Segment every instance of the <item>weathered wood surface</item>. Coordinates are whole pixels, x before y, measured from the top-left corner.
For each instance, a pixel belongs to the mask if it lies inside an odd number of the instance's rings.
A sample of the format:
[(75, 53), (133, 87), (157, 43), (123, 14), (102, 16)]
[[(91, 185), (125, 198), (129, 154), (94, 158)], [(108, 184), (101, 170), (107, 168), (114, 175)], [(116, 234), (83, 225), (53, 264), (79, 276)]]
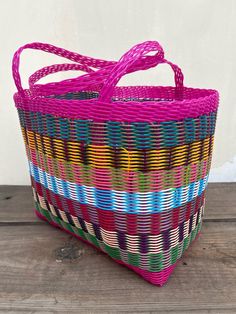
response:
[(31, 211), (33, 206), (31, 192), (29, 187), (0, 187), (0, 313), (120, 313), (124, 312), (137, 313), (236, 313), (236, 184), (210, 184), (208, 191), (208, 199), (206, 207), (204, 223), (201, 236), (186, 253), (166, 285), (161, 288), (150, 285), (131, 271), (113, 262), (110, 258), (64, 233), (38, 220)]

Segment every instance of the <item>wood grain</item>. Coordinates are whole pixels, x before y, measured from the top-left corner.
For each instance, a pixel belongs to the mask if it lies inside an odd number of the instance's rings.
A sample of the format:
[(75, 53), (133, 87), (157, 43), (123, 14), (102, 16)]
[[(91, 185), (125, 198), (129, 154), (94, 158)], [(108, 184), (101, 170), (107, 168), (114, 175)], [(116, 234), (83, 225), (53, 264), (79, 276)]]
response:
[(30, 186), (0, 186), (0, 222), (18, 222), (16, 223), (25, 222), (33, 222), (38, 221), (32, 209), (34, 208), (32, 190)]
[(231, 219), (236, 220), (236, 183), (209, 183), (207, 190), (206, 200), (205, 215), (205, 219), (214, 220), (220, 220), (218, 219), (224, 220)]
[(1, 254), (0, 265), (0, 310), (10, 309), (15, 310), (30, 310), (58, 311), (65, 310), (71, 313), (76, 310), (125, 311), (143, 312), (148, 311), (160, 311), (213, 310), (236, 310), (236, 286), (235, 282), (236, 274), (236, 232), (235, 223), (221, 223), (216, 224), (205, 222), (201, 236), (187, 252), (167, 284), (161, 288), (150, 285), (131, 271), (115, 263), (109, 258), (68, 235), (45, 224), (32, 226), (11, 226), (0, 227), (0, 250)]

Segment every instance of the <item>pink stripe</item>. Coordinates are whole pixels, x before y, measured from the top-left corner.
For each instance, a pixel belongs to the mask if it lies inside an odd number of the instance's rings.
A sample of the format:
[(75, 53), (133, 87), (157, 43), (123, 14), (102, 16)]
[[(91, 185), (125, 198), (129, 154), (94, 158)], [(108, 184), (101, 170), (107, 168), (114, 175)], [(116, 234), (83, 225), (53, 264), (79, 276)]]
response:
[[(99, 122), (109, 121), (132, 122), (154, 122), (158, 123), (163, 121), (180, 120), (189, 117), (194, 118), (217, 110), (218, 104), (218, 92), (213, 90), (205, 90), (185, 88), (186, 94), (189, 90), (190, 95), (194, 90), (195, 99), (186, 99), (182, 101), (172, 100), (174, 101), (149, 101), (139, 102), (135, 101), (129, 102), (123, 102), (119, 101), (108, 103), (100, 102), (97, 100), (92, 99), (88, 100), (64, 100), (59, 99), (38, 97), (32, 98), (21, 98), (19, 94), (15, 94), (14, 99), (15, 99), (16, 107), (27, 111), (40, 112), (46, 114), (51, 114), (55, 116), (78, 119), (90, 119)], [(173, 88), (165, 87), (143, 87), (143, 95), (147, 94), (150, 99), (157, 94), (156, 88), (161, 91), (164, 90), (163, 95), (166, 93), (166, 97), (168, 97), (168, 90), (173, 93)], [(125, 94), (130, 94), (129, 98), (132, 94), (132, 88), (134, 96), (140, 88), (142, 91), (142, 87), (122, 87), (117, 94), (121, 93), (123, 91), (125, 98)]]
[[(100, 168), (95, 168), (91, 167), (89, 173), (90, 174), (89, 179), (92, 178), (92, 180), (84, 180), (84, 172), (82, 166), (75, 164), (70, 164), (71, 171), (69, 172), (73, 173), (73, 179), (70, 181), (80, 185), (93, 185), (94, 187), (106, 190), (111, 190), (114, 185), (112, 182), (112, 177), (110, 169)], [(183, 186), (183, 178), (186, 171), (184, 166), (179, 166), (167, 171), (161, 170), (151, 171), (147, 173), (148, 179), (150, 182), (150, 191), (157, 192), (163, 190), (163, 185), (166, 175), (171, 176), (173, 173), (173, 181), (170, 187), (175, 188)], [(34, 165), (40, 168), (44, 171), (54, 176), (55, 176), (55, 169), (52, 158), (47, 156), (43, 157), (40, 153), (33, 149), (27, 148), (28, 157)], [(140, 174), (136, 171), (122, 171), (122, 179), (124, 183), (122, 186), (125, 187), (125, 191), (132, 192), (136, 192), (140, 191), (138, 175)], [(65, 162), (61, 160), (56, 160), (58, 165), (59, 177), (68, 182), (68, 177), (66, 174)], [(189, 179), (189, 183), (198, 181), (197, 174), (198, 163), (194, 164), (190, 164), (190, 171), (191, 175)], [(205, 177), (209, 171), (209, 160), (202, 160), (203, 167), (200, 179)], [(46, 157), (46, 163), (44, 160)]]

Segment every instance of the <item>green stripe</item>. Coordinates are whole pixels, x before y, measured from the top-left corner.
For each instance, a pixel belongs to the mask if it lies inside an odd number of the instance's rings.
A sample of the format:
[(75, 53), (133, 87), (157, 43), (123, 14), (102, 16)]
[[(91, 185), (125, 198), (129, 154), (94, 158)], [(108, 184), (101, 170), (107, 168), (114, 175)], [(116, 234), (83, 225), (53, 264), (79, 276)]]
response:
[[(110, 173), (108, 178), (111, 178), (111, 184), (115, 190), (123, 191), (127, 189), (127, 185), (128, 183), (124, 181), (125, 170), (118, 169), (114, 168), (109, 168)], [(149, 192), (151, 189), (151, 183), (153, 187), (153, 181), (151, 176), (148, 172), (144, 173), (140, 171), (132, 171), (137, 174), (137, 179), (135, 179), (135, 183), (137, 183), (137, 192)], [(95, 184), (94, 174), (91, 166), (82, 164), (81, 169), (82, 174), (80, 177), (82, 185), (90, 186), (94, 186)], [(166, 170), (161, 177), (160, 185), (162, 190), (172, 188), (175, 186), (174, 170)], [(188, 186), (191, 182), (191, 175), (193, 175), (193, 172), (191, 172), (191, 165), (185, 166), (184, 170), (181, 170), (181, 186)], [(66, 180), (70, 182), (76, 182), (76, 174), (73, 170), (70, 163), (66, 161), (60, 161), (64, 163), (65, 170)], [(46, 156), (46, 155), (41, 154), (42, 160), (39, 159), (39, 154), (37, 151), (36, 155), (38, 166), (44, 168), (46, 172), (50, 173), (50, 171)], [(196, 181), (200, 180), (205, 176), (205, 172), (203, 176), (204, 164), (202, 160), (197, 164), (195, 178)], [(51, 158), (53, 166), (53, 174), (57, 177), (61, 178), (61, 172), (59, 164), (55, 158)], [(206, 174), (210, 173), (209, 172), (210, 164), (210, 160), (208, 160), (207, 165), (207, 169)], [(28, 151), (29, 156), (31, 151)]]
[[(63, 221), (59, 218), (53, 215), (48, 211), (44, 209), (35, 201), (36, 210), (44, 216), (49, 222), (53, 222), (57, 224), (66, 230), (71, 232), (94, 245), (98, 248), (104, 250), (111, 258), (118, 260), (122, 260), (122, 254), (118, 248), (111, 247), (106, 244), (99, 241), (92, 235), (83, 231), (83, 230)], [(141, 267), (141, 256), (139, 253), (135, 253), (127, 252), (128, 258), (128, 264), (134, 266), (153, 272), (159, 272), (165, 268), (165, 256), (167, 252), (165, 251), (160, 253), (154, 254), (145, 254), (148, 259), (148, 267)], [(196, 227), (182, 242), (178, 244), (174, 247), (170, 249), (170, 263), (171, 265), (175, 264), (178, 259), (182, 256), (183, 252), (187, 249), (189, 245), (195, 238), (201, 228), (201, 221)], [(126, 259), (123, 261), (127, 263)]]

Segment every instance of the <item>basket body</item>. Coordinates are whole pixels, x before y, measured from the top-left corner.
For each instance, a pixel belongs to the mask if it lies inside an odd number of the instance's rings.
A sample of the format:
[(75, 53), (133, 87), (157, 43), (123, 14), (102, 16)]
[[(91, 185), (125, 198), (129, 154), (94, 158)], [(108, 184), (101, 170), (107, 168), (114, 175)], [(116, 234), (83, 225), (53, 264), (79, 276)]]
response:
[(36, 211), (40, 217), (86, 241), (107, 254), (116, 261), (129, 267), (153, 284), (163, 285), (188, 246), (195, 239), (201, 228), (205, 193), (210, 168), (218, 100), (217, 91), (183, 88), (182, 100), (175, 100), (175, 87), (125, 87), (115, 89), (112, 102), (102, 103), (97, 100), (99, 90), (77, 92), (47, 97), (31, 97), (30, 91), (23, 98), (19, 93), (15, 95), (15, 101), (19, 116), (27, 153)]

